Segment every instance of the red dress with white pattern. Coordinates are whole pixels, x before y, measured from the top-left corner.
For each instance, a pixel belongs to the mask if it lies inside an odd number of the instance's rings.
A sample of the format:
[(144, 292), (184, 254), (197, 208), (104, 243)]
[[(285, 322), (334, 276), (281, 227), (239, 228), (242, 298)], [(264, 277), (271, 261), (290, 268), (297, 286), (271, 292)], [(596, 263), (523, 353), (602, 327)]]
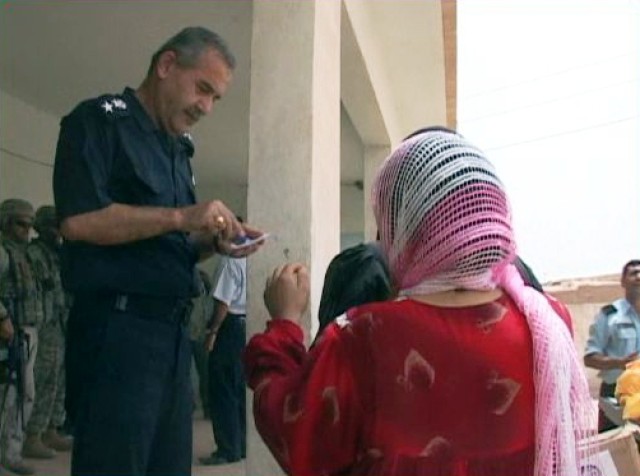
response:
[[(295, 324), (282, 320), (271, 321), (266, 332), (252, 338), (246, 349), (246, 367), (249, 385), (254, 391), (254, 414), (258, 430), (282, 467), (290, 474), (300, 476), (328, 475), (443, 476), (532, 476), (534, 461), (534, 392), (531, 336), (524, 316), (509, 297), (503, 296), (494, 302), (465, 308), (442, 308), (408, 299), (357, 307), (326, 329), (320, 341), (308, 352), (304, 349), (302, 330)], [(552, 304), (570, 327), (570, 318), (565, 308), (554, 300)]]

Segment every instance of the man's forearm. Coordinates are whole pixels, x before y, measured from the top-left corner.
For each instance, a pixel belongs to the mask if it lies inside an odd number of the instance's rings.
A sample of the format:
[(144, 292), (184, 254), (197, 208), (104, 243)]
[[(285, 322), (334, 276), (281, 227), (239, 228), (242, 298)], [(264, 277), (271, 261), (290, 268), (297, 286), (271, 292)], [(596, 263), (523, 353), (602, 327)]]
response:
[(624, 359), (617, 358), (606, 356), (602, 354), (592, 354), (584, 357), (584, 362), (585, 366), (599, 370), (625, 369), (626, 360)]
[(222, 325), (228, 313), (228, 307), (225, 303), (214, 298), (215, 305), (213, 314), (208, 325), (209, 332), (217, 333), (219, 329)]
[(161, 235), (181, 229), (181, 215), (179, 209), (152, 207), (142, 207), (119, 204), (113, 204), (106, 208), (66, 218), (61, 225), (61, 231), (65, 239), (72, 241), (82, 241), (100, 245), (115, 245), (133, 242)]

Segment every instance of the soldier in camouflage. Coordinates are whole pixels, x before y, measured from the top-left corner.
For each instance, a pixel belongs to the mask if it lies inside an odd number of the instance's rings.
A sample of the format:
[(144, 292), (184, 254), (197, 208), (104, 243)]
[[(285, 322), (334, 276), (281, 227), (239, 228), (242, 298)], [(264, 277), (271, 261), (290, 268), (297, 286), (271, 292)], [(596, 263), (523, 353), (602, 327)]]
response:
[(34, 277), (26, 251), (34, 218), (34, 211), (31, 203), (18, 199), (8, 199), (0, 203), (0, 300), (2, 304), (0, 311), (3, 334), (6, 335), (8, 318), (13, 329), (13, 338), (8, 342), (15, 355), (19, 355), (17, 368), (6, 382), (0, 383), (0, 425), (0, 465), (14, 473), (26, 475), (33, 474), (34, 470), (23, 461), (21, 453), (24, 440), (24, 422), (29, 420), (35, 396), (35, 386), (33, 372), (37, 351), (37, 329), (43, 318), (38, 285)]
[(55, 456), (56, 451), (70, 451), (72, 446), (71, 440), (60, 435), (57, 430), (64, 422), (64, 347), (65, 343), (64, 328), (68, 314), (68, 303), (61, 281), (59, 251), (61, 241), (55, 207), (51, 206), (42, 206), (36, 212), (34, 226), (39, 236), (31, 242), (27, 248), (27, 254), (32, 265), (34, 274), (41, 290), (42, 307), (44, 312), (44, 319), (38, 330), (38, 354), (35, 364), (35, 376), (36, 396), (32, 413), (26, 429), (27, 437), (23, 449), (23, 456), (30, 458), (48, 459)]

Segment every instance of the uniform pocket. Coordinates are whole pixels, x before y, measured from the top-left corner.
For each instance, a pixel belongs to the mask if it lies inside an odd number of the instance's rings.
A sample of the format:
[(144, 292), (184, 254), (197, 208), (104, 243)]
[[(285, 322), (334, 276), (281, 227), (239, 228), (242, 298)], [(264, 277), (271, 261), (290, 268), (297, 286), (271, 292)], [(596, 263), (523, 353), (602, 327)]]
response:
[(152, 192), (155, 195), (159, 195), (171, 188), (167, 182), (171, 177), (170, 163), (165, 153), (157, 142), (144, 135), (137, 135), (121, 133), (120, 136), (122, 147), (123, 160), (122, 164), (128, 168), (127, 161), (130, 165), (131, 169), (130, 171), (138, 183), (142, 184), (148, 192)]
[(635, 339), (637, 335), (634, 327), (623, 327), (619, 329), (618, 334), (622, 339)]

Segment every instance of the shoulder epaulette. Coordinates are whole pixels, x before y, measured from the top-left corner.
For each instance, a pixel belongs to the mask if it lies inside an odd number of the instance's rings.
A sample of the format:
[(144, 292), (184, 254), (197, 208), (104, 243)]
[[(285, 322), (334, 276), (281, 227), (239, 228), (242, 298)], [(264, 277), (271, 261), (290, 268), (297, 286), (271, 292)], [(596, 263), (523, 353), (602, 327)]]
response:
[(606, 305), (601, 308), (601, 312), (607, 316), (609, 316), (617, 312), (617, 311), (616, 307), (612, 304), (607, 304), (609, 305)]
[(193, 157), (195, 149), (193, 142), (193, 139), (190, 133), (186, 132), (179, 136), (179, 143), (183, 146), (186, 153), (189, 158)]
[(129, 116), (130, 112), (127, 104), (121, 95), (104, 95), (96, 99), (96, 105), (99, 109), (101, 114), (106, 118), (110, 120)]

